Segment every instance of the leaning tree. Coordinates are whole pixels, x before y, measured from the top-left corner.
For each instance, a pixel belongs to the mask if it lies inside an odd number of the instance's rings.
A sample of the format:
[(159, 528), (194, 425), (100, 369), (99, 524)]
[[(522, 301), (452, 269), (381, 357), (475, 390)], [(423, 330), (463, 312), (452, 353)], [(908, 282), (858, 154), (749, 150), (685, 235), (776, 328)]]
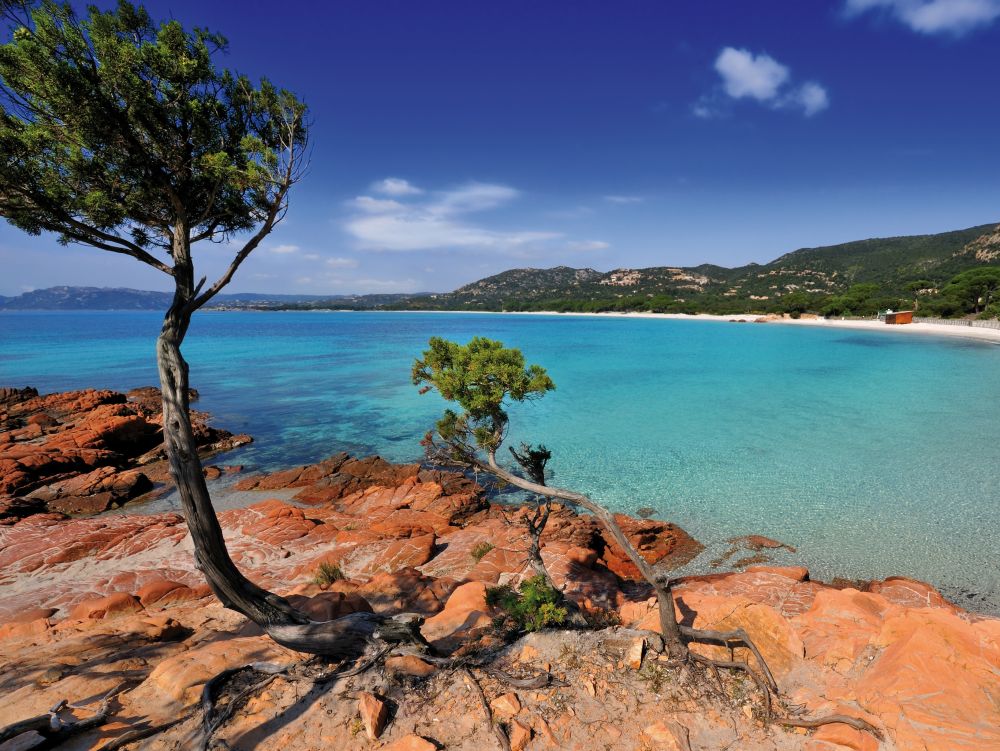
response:
[[(194, 313), (215, 297), (288, 211), (290, 189), (303, 177), (307, 147), (307, 108), (290, 91), (216, 67), (213, 59), (227, 47), (224, 37), (202, 29), (186, 30), (176, 20), (156, 25), (144, 9), (122, 0), (115, 11), (102, 12), (93, 7), (80, 18), (68, 4), (1, 1), (0, 8), (10, 28), (10, 38), (0, 48), (0, 216), (29, 234), (55, 233), (62, 245), (79, 244), (130, 257), (171, 278), (175, 290), (157, 341), (157, 361), (163, 401), (163, 433), (167, 457), (194, 544), (197, 565), (223, 604), (246, 615), (279, 643), (301, 651), (329, 655), (354, 653), (375, 634), (403, 638), (410, 625), (367, 614), (356, 614), (317, 624), (280, 597), (247, 580), (230, 558), (203, 474), (190, 422), (188, 365), (180, 351)], [(215, 255), (232, 248), (227, 269), (211, 283), (196, 273), (194, 248), (212, 244)]]
[[(663, 581), (633, 545), (609, 511), (583, 493), (545, 484), (545, 467), (551, 456), (550, 450), (522, 443), (519, 450), (510, 450), (523, 475), (500, 464), (497, 455), (509, 433), (508, 404), (538, 399), (556, 387), (543, 367), (526, 364), (522, 352), (485, 337), (475, 337), (464, 345), (433, 336), (426, 351), (412, 364), (412, 380), (423, 392), (436, 391), (459, 410), (448, 407), (424, 440), (428, 455), (435, 461), (483, 472), (542, 498), (558, 499), (593, 514), (630, 558), (655, 593), (658, 603), (660, 628), (668, 655), (682, 665), (692, 661), (706, 666), (717, 675), (719, 667), (743, 671), (755, 681), (765, 697), (764, 717), (775, 724), (808, 728), (833, 723), (843, 723), (882, 738), (881, 731), (862, 719), (837, 714), (813, 719), (772, 716), (771, 697), (779, 690), (764, 658), (748, 634), (742, 629), (723, 631), (696, 629), (678, 622), (669, 579)], [(714, 659), (689, 649), (689, 642), (702, 642), (733, 647), (745, 647), (755, 656), (760, 675), (744, 661)]]
[(610, 512), (585, 494), (544, 484), (544, 468), (551, 455), (551, 451), (526, 444), (511, 453), (528, 478), (500, 464), (496, 456), (507, 436), (509, 425), (508, 403), (540, 398), (556, 387), (544, 368), (537, 365), (526, 366), (524, 356), (519, 350), (505, 347), (501, 342), (477, 336), (464, 345), (433, 336), (427, 350), (413, 363), (412, 380), (425, 393), (434, 389), (445, 399), (458, 405), (460, 412), (449, 407), (424, 442), (433, 459), (486, 472), (511, 485), (544, 498), (559, 499), (593, 514), (623, 550), (656, 593), (661, 630), (669, 656), (679, 660), (708, 660), (688, 650), (687, 640), (696, 638), (730, 644), (740, 643), (753, 651), (772, 688), (774, 683), (765, 662), (747, 635), (742, 632), (708, 632), (689, 628), (678, 623), (669, 580), (663, 581), (633, 545)]

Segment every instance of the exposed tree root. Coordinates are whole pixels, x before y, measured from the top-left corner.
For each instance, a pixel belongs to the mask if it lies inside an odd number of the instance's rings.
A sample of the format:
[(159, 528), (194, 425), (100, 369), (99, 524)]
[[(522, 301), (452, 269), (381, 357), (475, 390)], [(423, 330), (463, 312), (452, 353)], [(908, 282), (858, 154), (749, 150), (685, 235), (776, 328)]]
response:
[(98, 747), (95, 751), (118, 751), (128, 745), (164, 732), (188, 719), (189, 715), (182, 717), (160, 724), (134, 730), (128, 732)]
[[(778, 686), (767, 664), (759, 650), (747, 633), (742, 629), (737, 629), (730, 631), (720, 631), (697, 629), (686, 626), (680, 626), (681, 635), (688, 641), (720, 643), (730, 650), (730, 661), (726, 662), (710, 661), (718, 667), (733, 667), (734, 664), (744, 665), (747, 663), (736, 663), (733, 659), (733, 653), (734, 645), (747, 648), (756, 658), (759, 670), (763, 673), (767, 686), (774, 692), (778, 692)], [(696, 660), (704, 665), (707, 658), (703, 659), (691, 653)]]
[(470, 669), (466, 668), (462, 668), (460, 672), (467, 678), (476, 694), (488, 721), (502, 751), (511, 751), (510, 741), (506, 731), (495, 721), (490, 705), (480, 684)]

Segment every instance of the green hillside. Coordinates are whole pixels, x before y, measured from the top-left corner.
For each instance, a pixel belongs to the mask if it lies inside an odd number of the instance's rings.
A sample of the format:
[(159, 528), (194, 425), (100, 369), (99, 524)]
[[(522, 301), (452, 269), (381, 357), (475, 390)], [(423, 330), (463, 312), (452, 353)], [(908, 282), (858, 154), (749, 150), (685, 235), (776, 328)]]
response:
[(606, 310), (650, 310), (664, 312), (762, 313), (775, 312), (818, 312), (865, 315), (885, 307), (901, 308), (923, 303), (927, 311), (950, 316), (967, 312), (955, 298), (958, 289), (947, 285), (958, 273), (981, 266), (1000, 266), (1000, 227), (992, 224), (939, 234), (870, 239), (832, 246), (798, 249), (763, 265), (756, 264), (730, 269), (709, 264), (693, 267), (657, 267), (600, 272), (589, 268), (513, 269), (466, 285), (450, 293), (419, 296), (403, 301), (392, 307), (412, 309), (597, 311)]

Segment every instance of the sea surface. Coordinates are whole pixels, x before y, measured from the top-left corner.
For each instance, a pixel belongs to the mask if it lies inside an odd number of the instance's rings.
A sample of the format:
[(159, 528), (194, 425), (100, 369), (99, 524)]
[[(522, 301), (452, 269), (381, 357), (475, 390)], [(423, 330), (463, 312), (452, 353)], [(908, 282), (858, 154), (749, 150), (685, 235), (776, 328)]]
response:
[[(419, 441), (445, 406), (436, 394), (420, 395), (410, 381), (410, 366), (432, 334), (465, 341), (476, 334), (497, 338), (548, 369), (558, 388), (543, 399), (513, 407), (510, 442), (542, 442), (553, 451), (551, 483), (582, 490), (612, 509), (630, 513), (651, 506), (659, 517), (677, 522), (709, 547), (689, 569), (705, 571), (732, 536), (760, 533), (798, 548), (779, 560), (807, 565), (815, 578), (877, 578), (900, 574), (929, 581), (965, 607), (1000, 614), (1000, 346), (962, 340), (803, 327), (608, 317), (395, 313), (199, 312), (184, 347), (202, 409), (211, 412), (218, 426), (255, 435), (255, 444), (215, 461), (268, 470), (315, 461), (342, 450), (405, 462), (421, 459)], [(44, 392), (89, 387), (125, 389), (156, 383), (154, 344), (161, 316), (144, 312), (0, 312), (0, 385), (32, 385)]]

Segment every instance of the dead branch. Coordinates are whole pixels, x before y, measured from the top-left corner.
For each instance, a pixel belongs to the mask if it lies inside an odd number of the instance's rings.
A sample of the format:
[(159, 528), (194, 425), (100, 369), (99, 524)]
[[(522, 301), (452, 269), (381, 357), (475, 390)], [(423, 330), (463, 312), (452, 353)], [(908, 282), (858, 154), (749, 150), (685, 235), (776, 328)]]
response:
[(515, 688), (526, 689), (539, 689), (549, 687), (567, 687), (570, 685), (547, 672), (539, 674), (526, 678), (518, 678), (502, 670), (496, 668), (484, 667), (483, 669), (488, 675), (509, 685)]
[(476, 694), (494, 734), (502, 750), (503, 751), (511, 751), (510, 742), (506, 731), (495, 720), (490, 706), (483, 690), (480, 684), (471, 671), (467, 668), (463, 668), (461, 672), (470, 682), (473, 689)]
[(863, 732), (868, 732), (880, 741), (884, 739), (884, 735), (882, 731), (865, 720), (845, 715), (835, 714), (815, 719), (791, 718), (776, 718), (772, 720), (774, 724), (796, 727), (813, 728), (829, 724), (844, 724)]
[(0, 743), (33, 730), (48, 741), (47, 745), (60, 743), (70, 737), (106, 723), (110, 714), (110, 702), (113, 696), (107, 696), (92, 716), (80, 721), (65, 721), (59, 717), (59, 712), (68, 706), (67, 700), (62, 700), (55, 705), (45, 714), (19, 721), (0, 729)]

